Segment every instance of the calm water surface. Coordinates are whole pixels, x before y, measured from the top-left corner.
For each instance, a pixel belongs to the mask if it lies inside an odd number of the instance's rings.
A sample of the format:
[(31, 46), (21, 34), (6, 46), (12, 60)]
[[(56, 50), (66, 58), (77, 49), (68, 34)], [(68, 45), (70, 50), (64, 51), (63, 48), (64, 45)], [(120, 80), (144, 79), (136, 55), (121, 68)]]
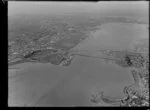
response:
[[(25, 64), (15, 66), (17, 67), (21, 67), (21, 69), (17, 71), (9, 72), (9, 98), (8, 102), (10, 106), (16, 105), (21, 106), (32, 106), (35, 104), (38, 106), (85, 106), (94, 105), (89, 101), (91, 93), (93, 93), (99, 90), (104, 90), (104, 94), (119, 98), (124, 96), (122, 90), (126, 85), (133, 83), (131, 75), (128, 71), (129, 70), (118, 67), (114, 65), (104, 63), (98, 59), (87, 58), (78, 56), (74, 60), (70, 66), (66, 67), (57, 66), (50, 64)], [(84, 49), (88, 50), (101, 49), (128, 49), (133, 45), (130, 45), (139, 38), (148, 37), (148, 33), (147, 28), (143, 25), (119, 23), (109, 23), (101, 26), (99, 30), (93, 33), (86, 39), (81, 43), (74, 48), (79, 49)], [(93, 52), (89, 54), (94, 54)]]

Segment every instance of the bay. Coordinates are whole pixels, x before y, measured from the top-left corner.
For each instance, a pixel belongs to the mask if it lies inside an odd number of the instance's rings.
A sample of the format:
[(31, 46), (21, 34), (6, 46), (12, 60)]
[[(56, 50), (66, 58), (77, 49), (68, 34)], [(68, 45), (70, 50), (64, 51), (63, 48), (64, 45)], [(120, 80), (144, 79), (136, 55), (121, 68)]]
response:
[[(15, 72), (8, 72), (10, 74), (18, 75), (15, 77), (9, 78), (9, 95), (8, 102), (9, 106), (90, 106), (95, 105), (90, 102), (90, 96), (97, 91), (102, 90), (106, 93), (104, 94), (111, 96), (119, 98), (124, 96), (122, 91), (125, 86), (134, 82), (128, 70), (114, 65), (105, 63), (98, 59), (88, 58), (80, 56), (76, 56), (71, 65), (66, 67), (58, 66), (50, 64), (38, 64), (27, 63), (14, 66), (22, 69)], [(148, 38), (148, 31), (145, 25), (138, 24), (120, 23), (110, 23), (100, 26), (100, 30), (98, 30), (90, 34), (89, 37), (75, 47), (75, 49), (82, 50), (87, 50), (108, 49), (129, 49), (132, 47), (132, 43), (136, 42), (137, 39), (144, 38)], [(96, 54), (92, 52), (89, 54), (93, 55)]]

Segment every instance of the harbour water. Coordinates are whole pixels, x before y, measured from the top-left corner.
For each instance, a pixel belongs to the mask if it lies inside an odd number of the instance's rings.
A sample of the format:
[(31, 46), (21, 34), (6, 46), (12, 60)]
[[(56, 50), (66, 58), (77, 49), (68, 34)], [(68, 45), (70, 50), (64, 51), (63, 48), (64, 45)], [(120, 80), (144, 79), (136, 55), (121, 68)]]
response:
[[(40, 106), (90, 106), (95, 105), (90, 102), (91, 94), (97, 92), (98, 90), (102, 90), (105, 92), (104, 94), (114, 97), (120, 98), (123, 97), (123, 87), (130, 84), (134, 82), (131, 75), (127, 69), (122, 68), (115, 65), (105, 63), (98, 59), (88, 58), (80, 56), (76, 56), (70, 66), (64, 67), (54, 65), (50, 64), (38, 64), (27, 63), (19, 65), (13, 67), (20, 67), (20, 70), (11, 72), (9, 72), (9, 95), (8, 102), (9, 106), (35, 106), (33, 105)], [(147, 26), (140, 24), (118, 23), (108, 23), (100, 26), (100, 30), (98, 30), (93, 33), (86, 39), (75, 47), (76, 49), (81, 50), (113, 49), (130, 49), (132, 45), (137, 39), (144, 38), (148, 38), (148, 33)], [(96, 53), (91, 52), (90, 55), (94, 55)]]

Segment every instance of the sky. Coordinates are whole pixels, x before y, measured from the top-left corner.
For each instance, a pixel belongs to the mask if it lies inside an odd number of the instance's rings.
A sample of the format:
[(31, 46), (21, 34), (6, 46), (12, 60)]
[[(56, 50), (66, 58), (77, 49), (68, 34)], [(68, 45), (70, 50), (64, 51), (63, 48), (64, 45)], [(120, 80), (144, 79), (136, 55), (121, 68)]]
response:
[(93, 2), (26, 2), (28, 1), (23, 2), (23, 1), (18, 2), (13, 1), (9, 1), (8, 4), (8, 15), (25, 14), (57, 14), (75, 13), (88, 12), (99, 14), (103, 16), (135, 16), (148, 17), (148, 2), (146, 1), (124, 1), (126, 2), (121, 1), (105, 2), (107, 1)]

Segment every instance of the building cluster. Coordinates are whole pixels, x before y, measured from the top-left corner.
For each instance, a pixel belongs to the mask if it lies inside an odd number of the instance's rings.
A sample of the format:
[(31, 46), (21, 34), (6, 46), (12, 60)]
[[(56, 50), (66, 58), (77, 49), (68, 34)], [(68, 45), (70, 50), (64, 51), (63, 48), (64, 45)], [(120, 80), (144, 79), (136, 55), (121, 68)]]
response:
[[(128, 106), (126, 107), (135, 106), (149, 106), (149, 60), (148, 56), (149, 57), (147, 52), (143, 53), (143, 52), (141, 53), (137, 52), (137, 55), (135, 52), (134, 54), (128, 53), (125, 54), (124, 57), (120, 57), (122, 62), (118, 63), (115, 63), (122, 67), (130, 68), (129, 69), (130, 71), (134, 80), (134, 83), (126, 86), (126, 88), (125, 86), (123, 92), (125, 96), (125, 97), (121, 99), (117, 99), (112, 97), (103, 95), (103, 91), (101, 91), (97, 94), (93, 94), (91, 100), (92, 102), (100, 105), (100, 107), (102, 103), (105, 103), (114, 106)], [(122, 66), (122, 65), (126, 65), (127, 66)], [(122, 63), (124, 64), (121, 64)]]

